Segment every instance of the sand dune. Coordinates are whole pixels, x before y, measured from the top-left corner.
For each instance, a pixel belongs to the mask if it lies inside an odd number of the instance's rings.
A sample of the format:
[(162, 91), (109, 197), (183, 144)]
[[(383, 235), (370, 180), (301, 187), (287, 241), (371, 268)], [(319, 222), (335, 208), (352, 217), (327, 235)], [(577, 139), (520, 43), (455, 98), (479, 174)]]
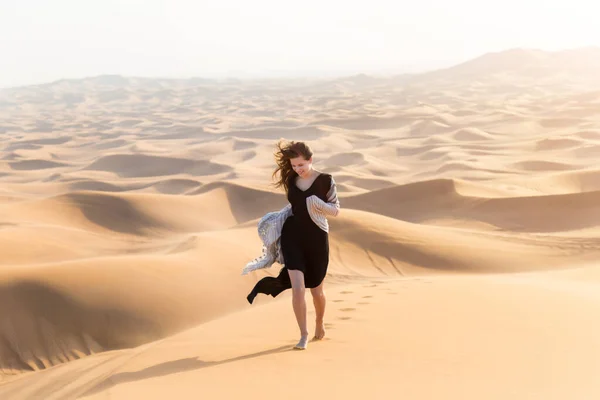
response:
[(129, 141), (122, 139), (116, 139), (112, 140), (104, 141), (95, 145), (94, 144), (95, 149), (99, 150), (104, 150), (117, 148), (122, 147), (129, 145)]
[[(337, 247), (342, 249), (335, 258), (336, 264), (331, 273), (335, 276), (338, 272), (337, 264), (346, 269), (350, 269), (353, 275), (375, 276), (379, 275), (388, 276), (400, 275), (409, 276), (442, 271), (453, 273), (467, 272), (520, 272), (538, 269), (549, 269), (561, 265), (575, 267), (578, 262), (573, 256), (578, 255), (581, 262), (597, 259), (600, 249), (600, 245), (594, 240), (587, 240), (571, 237), (531, 235), (493, 231), (484, 232), (483, 224), (461, 224), (460, 217), (452, 218), (455, 227), (438, 226), (443, 223), (442, 216), (437, 226), (409, 223), (371, 213), (348, 210), (345, 217), (334, 223), (340, 233), (333, 236)], [(502, 248), (501, 254), (493, 254), (496, 248)], [(525, 258), (528, 262), (523, 264)]]
[(193, 160), (170, 157), (164, 157), (144, 155), (116, 154), (102, 157), (86, 167), (86, 169), (112, 172), (122, 177), (142, 177), (172, 175), (182, 173), (188, 173), (193, 176), (202, 175), (212, 175), (230, 171), (231, 167), (217, 164), (201, 160)]
[(49, 169), (63, 167), (68, 166), (68, 164), (47, 160), (38, 160), (32, 159), (30, 160), (24, 160), (12, 162), (9, 163), (10, 168), (17, 170), (32, 170)]
[[(199, 268), (193, 258), (157, 255), (123, 256), (66, 262), (14, 271), (11, 280), (0, 283), (0, 296), (5, 304), (10, 305), (10, 312), (4, 315), (2, 330), (2, 364), (3, 373), (11, 374), (32, 370), (38, 370), (103, 351), (132, 347), (158, 339), (196, 323), (200, 323), (241, 306), (242, 300), (218, 294), (218, 289), (201, 281), (209, 277), (206, 272), (213, 269), (211, 280), (222, 280), (223, 272), (210, 265)], [(225, 249), (221, 243), (213, 239), (210, 247)], [(231, 289), (241, 291), (244, 285), (240, 282), (232, 285)], [(215, 298), (221, 299), (218, 306), (206, 306)], [(170, 282), (166, 286), (163, 278), (171, 274)], [(69, 275), (69, 284), (65, 286), (64, 275)], [(229, 267), (229, 276), (238, 272)], [(237, 260), (242, 263), (242, 257), (238, 255)], [(169, 270), (178, 272), (173, 275)]]
[(574, 134), (575, 137), (578, 137), (582, 139), (591, 140), (600, 140), (600, 131), (582, 131)]
[[(3, 284), (3, 296), (21, 306), (12, 306), (16, 314), (9, 314), (10, 327), (4, 331), (6, 347), (2, 351), (10, 356), (3, 366), (5, 373), (41, 369), (98, 352), (133, 346), (157, 339), (182, 328), (239, 308), (243, 299), (232, 297), (236, 285), (241, 292), (247, 283), (239, 280), (223, 292), (212, 284), (216, 281), (235, 281), (239, 273), (237, 265), (250, 255), (257, 243), (252, 225), (246, 228), (195, 234), (175, 244), (172, 240), (154, 248), (140, 249), (138, 255), (117, 255), (110, 257), (82, 257), (78, 260), (11, 271), (11, 280)], [(443, 272), (454, 274), (464, 272), (506, 272), (556, 268), (560, 266), (574, 268), (573, 253), (582, 263), (599, 255), (600, 246), (590, 240), (586, 249), (580, 249), (584, 242), (574, 239), (521, 237), (445, 227), (430, 227), (407, 223), (370, 213), (348, 210), (343, 218), (333, 223), (335, 231), (331, 273), (331, 280), (344, 282), (349, 276), (358, 278), (415, 276)], [(24, 324), (29, 324), (31, 335), (16, 338), (10, 329), (26, 329)], [(178, 302), (188, 304), (172, 315), (172, 307)], [(492, 253), (498, 247), (503, 247), (502, 257)], [(53, 316), (49, 309), (62, 310), (60, 316)], [(112, 330), (97, 321), (108, 320)], [(69, 284), (65, 286), (63, 276), (69, 273)], [(170, 275), (169, 284), (163, 283), (165, 273)], [(206, 307), (215, 300), (220, 306)], [(123, 254), (132, 251), (123, 245)], [(236, 252), (227, 251), (235, 246)], [(14, 348), (22, 349), (17, 355)]]
[[(600, 396), (596, 377), (600, 353), (599, 326), (592, 317), (600, 306), (600, 183), (599, 50), (591, 48), (553, 53), (523, 49), (489, 54), (443, 70), (392, 77), (353, 76), (336, 79), (265, 79), (256, 81), (134, 78), (111, 75), (0, 90), (0, 251), (0, 398), (14, 399), (240, 398), (262, 398), (267, 384), (269, 395), (295, 399), (308, 393), (290, 391), (290, 381), (311, 382), (319, 398), (387, 398), (392, 393), (412, 399), (588, 399)], [(309, 343), (308, 352), (289, 352), (298, 335), (288, 291), (276, 299), (260, 295), (251, 307), (244, 297), (259, 278), (278, 274), (280, 265), (241, 276), (242, 267), (261, 252), (256, 223), (266, 213), (286, 206), (286, 196), (271, 185), (274, 144), (280, 138), (309, 141), (315, 151), (315, 168), (335, 175), (343, 213), (330, 220), (330, 262), (327, 279), (326, 341)], [(308, 296), (310, 329), (315, 315)]]
[[(238, 223), (236, 216), (244, 215), (244, 210), (233, 211), (227, 207), (215, 207), (214, 204), (227, 204), (227, 193), (223, 190), (216, 190), (196, 197), (185, 197), (173, 195), (136, 194), (93, 192), (86, 191), (70, 193), (44, 199), (12, 203), (0, 207), (0, 213), (6, 221), (13, 223), (54, 225), (65, 226), (101, 233), (113, 233), (131, 235), (161, 235), (166, 233), (193, 232), (230, 227)], [(179, 212), (167, 212), (171, 209)]]
[[(134, 187), (145, 187), (145, 185), (137, 184), (125, 186), (126, 185), (121, 186), (102, 181), (100, 181), (89, 179), (81, 179), (83, 180), (72, 181), (67, 184), (68, 188), (65, 190), (72, 191), (92, 191), (113, 192), (117, 192), (135, 190)], [(61, 178), (59, 175), (57, 179)]]
[[(262, 375), (279, 377), (268, 381), (269, 392), (295, 399), (306, 397), (304, 393), (289, 390), (288, 380), (301, 370), (305, 379), (317, 382), (322, 395), (329, 397), (386, 397), (400, 382), (405, 396), (428, 399), (444, 397), (502, 399), (515, 394), (523, 398), (542, 397), (547, 399), (582, 398), (597, 392), (594, 376), (598, 355), (598, 326), (588, 317), (599, 310), (595, 295), (579, 295), (586, 286), (572, 281), (561, 281), (542, 275), (457, 279), (429, 278), (390, 280), (370, 279), (330, 289), (330, 297), (338, 302), (331, 307), (330, 340), (314, 344), (302, 355), (288, 350), (295, 330), (292, 324), (272, 324), (273, 320), (288, 320), (289, 302), (280, 301), (215, 320), (153, 344), (106, 355), (101, 354), (35, 373), (0, 387), (4, 396), (101, 399), (108, 393), (117, 398), (142, 395), (152, 398), (177, 397), (188, 398), (201, 387), (203, 395), (211, 397), (238, 397), (241, 386), (248, 397), (263, 392), (265, 381), (259, 381), (249, 368), (259, 363)], [(233, 327), (249, 327), (253, 333), (243, 333)], [(328, 368), (316, 369), (314, 365), (325, 361)], [(560, 379), (547, 380), (548, 376), (560, 375)], [(236, 385), (231, 384), (232, 376), (236, 376)], [(362, 378), (349, 380), (348, 375)], [(571, 327), (585, 328), (580, 332)]]
[(463, 128), (452, 134), (453, 139), (459, 141), (474, 141), (489, 140), (493, 139), (493, 136), (486, 132), (476, 128)]
[(548, 139), (543, 139), (537, 142), (536, 146), (536, 150), (546, 151), (549, 150), (558, 150), (575, 147), (581, 146), (581, 141), (576, 139), (564, 138), (550, 138)]
[[(600, 173), (597, 168), (590, 168), (586, 169), (577, 169), (573, 171), (565, 171), (547, 172), (532, 176), (524, 176), (517, 178), (512, 178), (506, 181), (506, 186), (511, 187), (513, 192), (516, 190), (520, 192), (528, 191), (530, 195), (534, 195), (538, 196), (543, 194), (556, 195), (574, 193), (592, 192), (600, 190), (600, 181), (598, 177)], [(502, 185), (500, 180), (497, 184)]]
[(368, 211), (407, 221), (422, 223), (441, 218), (453, 218), (484, 222), (504, 230), (530, 232), (542, 232), (574, 230), (597, 226), (600, 222), (600, 207), (596, 203), (600, 198), (600, 191), (537, 196), (489, 197), (472, 196), (459, 194), (455, 181), (445, 180), (426, 181), (389, 188), (345, 198), (346, 207)]
[(578, 158), (590, 158), (594, 157), (595, 154), (598, 154), (597, 151), (600, 150), (600, 144), (586, 144), (574, 150), (573, 151), (573, 155)]
[(529, 171), (552, 171), (571, 170), (576, 168), (571, 165), (563, 163), (556, 162), (543, 160), (528, 160), (513, 164), (513, 167)]
[(421, 120), (411, 126), (411, 134), (414, 136), (428, 137), (442, 132), (448, 131), (451, 127), (443, 123), (437, 121), (429, 120)]

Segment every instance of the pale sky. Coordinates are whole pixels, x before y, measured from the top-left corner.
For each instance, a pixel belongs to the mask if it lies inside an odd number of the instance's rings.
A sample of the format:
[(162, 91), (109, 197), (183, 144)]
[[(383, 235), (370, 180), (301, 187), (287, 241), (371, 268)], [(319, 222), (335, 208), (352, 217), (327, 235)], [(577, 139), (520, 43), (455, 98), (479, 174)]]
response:
[(600, 45), (600, 4), (595, 0), (386, 0), (307, 0), (297, 1), (273, 0), (0, 0), (0, 87), (46, 82), (64, 78), (77, 78), (106, 74), (170, 77), (234, 77), (364, 73), (375, 72), (398, 73), (449, 66), (489, 52), (518, 47), (551, 50)]

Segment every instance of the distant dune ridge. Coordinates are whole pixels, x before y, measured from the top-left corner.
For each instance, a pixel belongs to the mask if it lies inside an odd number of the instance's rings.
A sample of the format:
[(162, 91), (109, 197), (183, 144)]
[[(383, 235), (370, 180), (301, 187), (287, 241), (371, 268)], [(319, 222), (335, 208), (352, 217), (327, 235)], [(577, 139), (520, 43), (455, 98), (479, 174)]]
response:
[[(263, 398), (255, 370), (268, 379), (271, 393), (295, 400), (311, 394), (289, 388), (295, 378), (309, 383), (320, 397), (379, 398), (393, 393), (414, 399), (587, 399), (599, 397), (600, 325), (594, 317), (600, 310), (600, 81), (600, 48), (587, 48), (556, 52), (520, 49), (488, 54), (452, 67), (424, 73), (384, 77), (360, 75), (325, 80), (291, 79), (260, 80), (156, 79), (111, 75), (0, 90), (0, 399), (66, 399), (197, 398)], [(261, 253), (256, 224), (265, 213), (283, 208), (286, 196), (272, 186), (274, 144), (279, 138), (308, 141), (315, 151), (315, 167), (336, 177), (343, 213), (330, 220), (331, 259), (327, 281), (326, 341), (311, 343), (307, 352), (288, 352), (298, 336), (288, 291), (276, 299), (260, 295), (251, 307), (244, 297), (259, 278), (279, 273), (279, 265), (241, 277), (243, 265)]]

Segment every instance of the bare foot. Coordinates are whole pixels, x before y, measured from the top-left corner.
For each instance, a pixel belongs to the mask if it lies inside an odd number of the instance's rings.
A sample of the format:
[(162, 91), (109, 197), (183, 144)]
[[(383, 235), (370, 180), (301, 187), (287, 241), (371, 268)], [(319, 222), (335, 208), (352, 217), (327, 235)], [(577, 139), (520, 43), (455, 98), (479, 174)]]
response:
[(298, 343), (294, 347), (294, 349), (303, 350), (304, 350), (307, 348), (308, 340), (308, 335), (303, 335)]
[(325, 329), (324, 324), (321, 320), (321, 322), (317, 321), (316, 324), (314, 340), (320, 340), (324, 338), (325, 334)]

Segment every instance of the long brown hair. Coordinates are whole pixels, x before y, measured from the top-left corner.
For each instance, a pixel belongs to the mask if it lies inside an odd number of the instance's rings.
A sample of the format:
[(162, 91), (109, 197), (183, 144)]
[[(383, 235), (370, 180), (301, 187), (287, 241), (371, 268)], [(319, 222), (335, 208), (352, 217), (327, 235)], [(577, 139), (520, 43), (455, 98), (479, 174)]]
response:
[(274, 178), (279, 172), (279, 177), (274, 184), (276, 188), (283, 186), (287, 194), (292, 179), (298, 175), (292, 168), (290, 159), (302, 156), (305, 160), (309, 160), (312, 157), (313, 153), (309, 146), (303, 142), (294, 142), (296, 141), (287, 142), (280, 140), (277, 144), (277, 151), (274, 153), (277, 166), (272, 176)]

